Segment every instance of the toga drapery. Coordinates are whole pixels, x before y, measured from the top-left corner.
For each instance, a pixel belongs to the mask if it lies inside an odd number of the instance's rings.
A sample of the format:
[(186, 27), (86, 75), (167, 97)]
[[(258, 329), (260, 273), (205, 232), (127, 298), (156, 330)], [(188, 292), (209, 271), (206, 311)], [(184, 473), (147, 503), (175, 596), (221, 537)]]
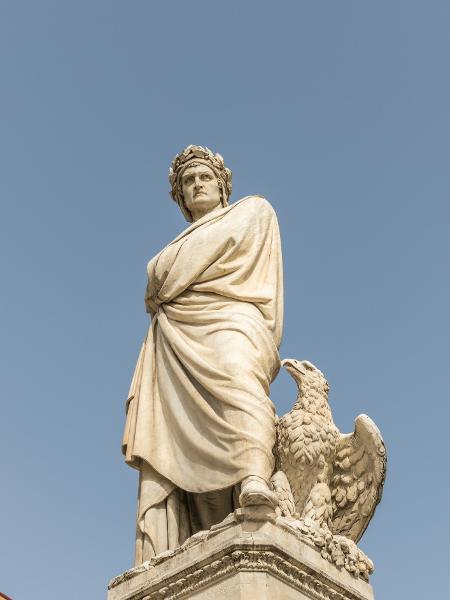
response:
[[(138, 534), (153, 547), (149, 554), (176, 546), (193, 532), (193, 526), (182, 521), (189, 520), (179, 494), (200, 494), (230, 488), (251, 474), (269, 480), (273, 469), (273, 447), (275, 439), (275, 409), (269, 398), (269, 385), (279, 370), (278, 348), (281, 340), (283, 312), (282, 268), (280, 238), (276, 216), (269, 203), (260, 196), (249, 196), (225, 208), (221, 208), (196, 221), (149, 262), (146, 303), (152, 322), (138, 360), (129, 395), (123, 449), (127, 463), (141, 471), (138, 512)], [(136, 562), (141, 562), (150, 555), (137, 546)]]

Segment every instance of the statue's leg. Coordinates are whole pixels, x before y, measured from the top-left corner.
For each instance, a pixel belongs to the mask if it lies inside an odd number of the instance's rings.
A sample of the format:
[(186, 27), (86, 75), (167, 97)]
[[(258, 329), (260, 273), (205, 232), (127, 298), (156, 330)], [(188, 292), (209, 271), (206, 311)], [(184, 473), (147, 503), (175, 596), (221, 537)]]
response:
[(183, 544), (192, 534), (190, 525), (186, 494), (183, 490), (177, 488), (167, 497), (167, 525), (168, 549), (172, 550)]
[(165, 500), (160, 503), (148, 509), (144, 516), (144, 530), (143, 547), (142, 562), (144, 562), (168, 549), (167, 505), (167, 501)]
[(186, 494), (176, 487), (165, 500), (147, 509), (137, 526), (135, 561), (136, 566), (163, 552), (179, 547), (191, 534), (189, 515), (186, 503)]
[(225, 489), (202, 493), (187, 493), (192, 533), (195, 533), (201, 530), (208, 530), (214, 525), (224, 520), (233, 510), (239, 506), (237, 499), (236, 486)]

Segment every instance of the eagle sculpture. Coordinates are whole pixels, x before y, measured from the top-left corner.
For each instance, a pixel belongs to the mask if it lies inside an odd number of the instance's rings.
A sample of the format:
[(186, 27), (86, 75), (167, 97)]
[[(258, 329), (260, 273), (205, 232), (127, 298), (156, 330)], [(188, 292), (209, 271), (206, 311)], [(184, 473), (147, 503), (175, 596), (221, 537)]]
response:
[(334, 536), (342, 536), (354, 542), (359, 540), (367, 527), (381, 498), (386, 470), (386, 450), (381, 434), (372, 420), (366, 415), (357, 416), (355, 423), (355, 431), (351, 434), (341, 434), (334, 423), (328, 401), (329, 386), (322, 372), (309, 362), (286, 358), (282, 363), (298, 385), (297, 400), (290, 412), (279, 419), (277, 425), (277, 440), (275, 449), (276, 471), (272, 478), (272, 485), (278, 496), (281, 515), (293, 519), (308, 520), (327, 530)]

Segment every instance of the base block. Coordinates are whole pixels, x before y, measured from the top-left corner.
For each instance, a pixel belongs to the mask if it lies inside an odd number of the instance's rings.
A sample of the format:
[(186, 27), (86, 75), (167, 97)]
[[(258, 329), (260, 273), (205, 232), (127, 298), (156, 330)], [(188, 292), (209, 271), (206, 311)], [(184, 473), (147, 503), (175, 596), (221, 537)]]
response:
[(323, 557), (321, 551), (307, 538), (282, 522), (266, 509), (248, 508), (238, 510), (208, 532), (201, 532), (192, 537), (180, 548), (165, 553), (113, 579), (109, 585), (108, 600), (172, 600), (181, 599), (210, 600), (222, 599), (231, 600), (374, 600), (371, 586), (359, 576), (355, 576)]

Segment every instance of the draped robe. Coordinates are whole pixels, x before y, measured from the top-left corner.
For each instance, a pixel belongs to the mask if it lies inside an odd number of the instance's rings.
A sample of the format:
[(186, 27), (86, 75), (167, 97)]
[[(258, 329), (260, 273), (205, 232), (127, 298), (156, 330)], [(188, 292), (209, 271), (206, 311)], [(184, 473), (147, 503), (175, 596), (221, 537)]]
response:
[(203, 497), (214, 505), (216, 490), (223, 490), (233, 506), (233, 487), (249, 475), (257, 475), (268, 481), (273, 471), (273, 447), (275, 439), (275, 409), (269, 398), (269, 386), (281, 366), (278, 351), (282, 333), (283, 303), (281, 247), (276, 215), (268, 202), (260, 196), (249, 196), (227, 207), (218, 209), (195, 222), (149, 262), (146, 303), (152, 322), (138, 360), (129, 395), (123, 449), (127, 463), (141, 471), (137, 521), (136, 564), (166, 549), (176, 547), (197, 530), (205, 527), (205, 520), (194, 523), (193, 508), (200, 506), (198, 499)]

